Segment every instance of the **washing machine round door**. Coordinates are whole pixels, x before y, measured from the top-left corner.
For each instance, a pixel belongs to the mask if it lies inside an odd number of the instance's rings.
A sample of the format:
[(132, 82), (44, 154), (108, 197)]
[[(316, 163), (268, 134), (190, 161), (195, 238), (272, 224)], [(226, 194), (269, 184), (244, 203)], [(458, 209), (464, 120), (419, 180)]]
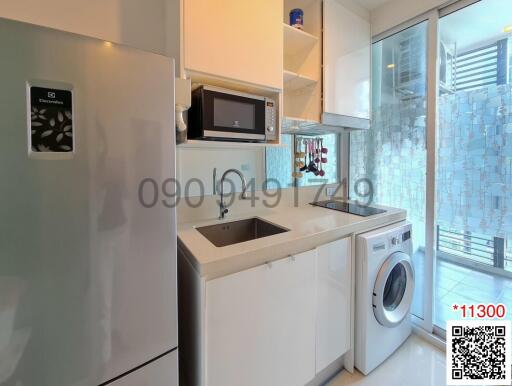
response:
[(373, 309), (375, 317), (380, 324), (387, 327), (393, 327), (402, 322), (409, 312), (411, 306), (414, 289), (414, 272), (410, 256), (402, 252), (395, 252), (386, 259), (378, 272), (373, 291)]

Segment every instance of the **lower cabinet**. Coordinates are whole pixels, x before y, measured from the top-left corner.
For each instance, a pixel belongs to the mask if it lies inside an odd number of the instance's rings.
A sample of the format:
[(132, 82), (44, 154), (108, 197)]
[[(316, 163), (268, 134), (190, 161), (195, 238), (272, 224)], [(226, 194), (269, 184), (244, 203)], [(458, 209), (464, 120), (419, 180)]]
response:
[(295, 386), (305, 384), (315, 377), (315, 329), (316, 315), (315, 279), (316, 251), (313, 250), (221, 278), (206, 282), (206, 361), (205, 365), (206, 385), (211, 386), (259, 386), (264, 385)]
[(206, 386), (288, 386), (304, 385), (313, 379), (315, 375), (350, 349), (350, 331), (351, 265), (350, 238), (345, 238), (319, 247), (315, 249), (237, 273), (205, 282), (203, 361), (203, 374)]
[(316, 368), (318, 373), (350, 349), (351, 316), (350, 311), (351, 287), (351, 247), (350, 238), (345, 238), (317, 247), (317, 312), (316, 335)]

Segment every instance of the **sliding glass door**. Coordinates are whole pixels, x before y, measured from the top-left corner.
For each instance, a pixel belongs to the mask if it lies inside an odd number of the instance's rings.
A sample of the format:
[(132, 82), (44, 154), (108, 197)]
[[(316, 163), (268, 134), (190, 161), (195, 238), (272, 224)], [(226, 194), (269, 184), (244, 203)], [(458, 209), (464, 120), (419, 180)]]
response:
[[(361, 178), (368, 178), (372, 185), (374, 203), (406, 209), (413, 228), (412, 233), (414, 252), (412, 257), (416, 274), (415, 294), (413, 304), (413, 314), (424, 319), (425, 285), (425, 239), (426, 145), (427, 69), (427, 22), (422, 22), (373, 44), (372, 49), (372, 120), (371, 129), (365, 132), (352, 132), (350, 136), (350, 186), (357, 186), (354, 182)], [(353, 190), (349, 196), (358, 197)]]
[[(444, 330), (447, 320), (461, 317), (452, 310), (453, 303), (499, 303), (512, 304), (512, 232), (512, 0), (462, 0), (444, 8), (432, 11), (376, 40), (372, 48), (372, 119), (370, 131), (350, 133), (350, 186), (354, 187), (359, 178), (367, 178), (372, 182), (373, 202), (406, 209), (413, 227), (414, 261), (416, 288), (412, 312), (421, 326), (431, 331), (434, 325)], [(352, 190), (349, 197), (358, 197)]]

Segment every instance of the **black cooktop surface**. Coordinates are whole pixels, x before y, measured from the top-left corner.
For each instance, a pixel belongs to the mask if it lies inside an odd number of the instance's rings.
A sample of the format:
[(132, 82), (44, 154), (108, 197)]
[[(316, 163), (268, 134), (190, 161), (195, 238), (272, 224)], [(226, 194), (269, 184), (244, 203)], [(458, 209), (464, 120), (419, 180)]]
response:
[(339, 211), (365, 217), (386, 212), (385, 210), (363, 205), (341, 201), (333, 200), (327, 200), (325, 201), (321, 201), (310, 203), (311, 205)]

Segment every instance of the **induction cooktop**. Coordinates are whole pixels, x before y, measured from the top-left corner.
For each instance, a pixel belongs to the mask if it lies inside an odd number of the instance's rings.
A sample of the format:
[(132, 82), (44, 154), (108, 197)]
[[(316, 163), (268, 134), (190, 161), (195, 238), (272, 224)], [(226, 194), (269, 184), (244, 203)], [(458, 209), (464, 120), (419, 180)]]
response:
[(343, 201), (331, 200), (322, 201), (314, 202), (310, 203), (311, 205), (339, 211), (365, 217), (386, 212), (385, 210), (363, 205)]

